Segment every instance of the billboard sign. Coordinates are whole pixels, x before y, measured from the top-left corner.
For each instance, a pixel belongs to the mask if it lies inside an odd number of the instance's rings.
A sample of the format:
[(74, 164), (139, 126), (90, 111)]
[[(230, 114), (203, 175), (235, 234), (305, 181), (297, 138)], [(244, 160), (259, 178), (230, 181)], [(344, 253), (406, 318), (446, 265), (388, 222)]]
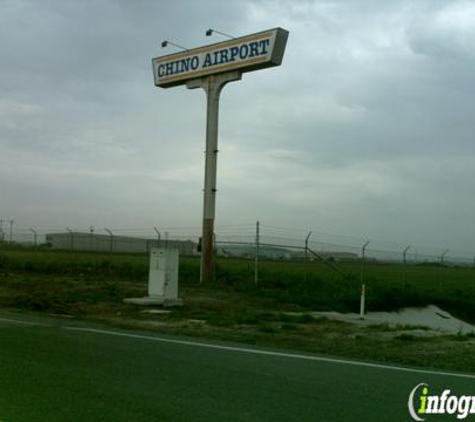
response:
[(277, 28), (229, 40), (152, 59), (155, 86), (166, 88), (183, 84), (189, 80), (215, 74), (233, 71), (247, 72), (269, 67), (279, 66), (282, 61), (289, 32), (281, 28)]

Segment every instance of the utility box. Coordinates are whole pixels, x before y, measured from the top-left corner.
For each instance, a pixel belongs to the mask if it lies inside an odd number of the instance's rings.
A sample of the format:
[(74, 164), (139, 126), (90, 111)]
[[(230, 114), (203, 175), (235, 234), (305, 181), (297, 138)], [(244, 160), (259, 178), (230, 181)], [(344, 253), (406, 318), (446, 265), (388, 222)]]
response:
[(150, 254), (149, 274), (148, 287), (148, 296), (143, 298), (134, 298), (124, 299), (124, 302), (132, 304), (147, 306), (147, 305), (178, 306), (182, 306), (182, 300), (178, 298), (178, 282), (179, 260), (179, 249), (157, 248), (152, 248)]
[(179, 259), (179, 253), (178, 249), (152, 248), (150, 256), (149, 278), (148, 287), (148, 293), (150, 298), (153, 299), (168, 301), (174, 301), (178, 300), (178, 281)]

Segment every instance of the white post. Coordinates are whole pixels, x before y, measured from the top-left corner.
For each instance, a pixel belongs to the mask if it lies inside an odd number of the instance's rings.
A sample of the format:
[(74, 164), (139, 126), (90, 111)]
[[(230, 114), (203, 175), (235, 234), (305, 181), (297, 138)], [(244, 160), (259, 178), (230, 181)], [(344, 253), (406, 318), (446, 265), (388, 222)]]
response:
[(366, 287), (364, 281), (364, 270), (365, 254), (365, 250), (369, 243), (369, 241), (368, 241), (363, 245), (362, 250), (362, 257), (361, 268), (360, 279), (361, 287), (360, 308), (360, 318), (364, 319), (365, 311), (365, 299)]
[(203, 88), (206, 93), (207, 99), (206, 143), (205, 160), (204, 194), (203, 215), (202, 240), (201, 267), (200, 272), (200, 283), (206, 282), (210, 281), (213, 258), (213, 242), (215, 211), (216, 195), (217, 164), (218, 144), (218, 131), (219, 101), (221, 90), (228, 82), (237, 81), (241, 79), (241, 73), (237, 71), (214, 75), (192, 80), (187, 82), (188, 89)]
[(365, 293), (366, 287), (365, 289), (365, 284), (361, 284), (361, 288), (360, 307), (360, 318), (363, 319), (364, 319), (365, 311)]

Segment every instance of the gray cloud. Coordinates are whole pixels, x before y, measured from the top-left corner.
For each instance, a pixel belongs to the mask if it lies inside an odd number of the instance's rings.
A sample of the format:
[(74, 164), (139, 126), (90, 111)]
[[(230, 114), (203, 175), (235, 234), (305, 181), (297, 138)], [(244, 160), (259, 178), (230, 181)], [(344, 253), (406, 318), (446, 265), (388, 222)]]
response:
[(25, 0), (0, 4), (0, 183), (2, 198), (0, 216), (21, 221), (26, 225), (143, 227), (157, 225), (200, 226), (204, 138), (204, 93), (178, 88), (162, 91), (153, 86), (150, 59), (163, 52), (158, 45), (165, 37), (191, 48), (208, 42), (203, 33), (208, 26), (238, 35), (281, 25), (291, 32), (283, 67), (244, 75), (242, 82), (228, 85), (221, 96), (218, 223), (251, 222), (258, 218), (271, 224), (338, 233), (361, 238), (392, 239), (396, 242), (451, 246), (470, 251), (474, 246), (469, 211), (475, 206), (470, 194), (475, 176), (472, 111), (475, 107), (472, 91), (474, 86), (475, 7), (469, 1), (301, 1), (297, 2), (249, 0), (235, 2), (205, 1), (47, 1), (37, 2)]

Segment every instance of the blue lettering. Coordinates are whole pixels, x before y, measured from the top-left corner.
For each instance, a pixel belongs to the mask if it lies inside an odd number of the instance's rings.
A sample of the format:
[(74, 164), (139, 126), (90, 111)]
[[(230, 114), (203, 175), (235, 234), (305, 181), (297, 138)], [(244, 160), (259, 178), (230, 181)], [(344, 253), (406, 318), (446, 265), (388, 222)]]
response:
[(209, 53), (207, 53), (202, 67), (204, 67), (202, 68), (208, 67), (212, 65), (211, 56)]
[(230, 49), (230, 56), (229, 61), (234, 61), (236, 56), (238, 55), (239, 51), (239, 47), (233, 47), (231, 48)]
[(245, 44), (241, 46), (239, 50), (239, 56), (241, 60), (245, 60), (248, 55), (249, 51), (249, 46), (246, 44)]
[(229, 61), (228, 58), (228, 50), (222, 50), (220, 51), (221, 55), (220, 64), (227, 63)]
[(189, 71), (190, 63), (190, 59), (189, 57), (185, 59), (183, 59), (180, 61), (180, 65), (181, 65), (180, 73)]
[(169, 62), (165, 64), (166, 70), (165, 76), (173, 75), (174, 74), (173, 67), (174, 62)]
[(251, 58), (259, 55), (258, 48), (258, 43), (256, 42), (252, 42), (249, 44), (250, 50), (249, 57)]
[(270, 44), (270, 40), (268, 39), (263, 40), (259, 41), (259, 46), (262, 48), (260, 54), (261, 55), (267, 54), (268, 52), (267, 48), (268, 48)]
[(199, 65), (199, 60), (198, 56), (193, 56), (191, 59), (191, 69), (194, 70), (198, 69)]

